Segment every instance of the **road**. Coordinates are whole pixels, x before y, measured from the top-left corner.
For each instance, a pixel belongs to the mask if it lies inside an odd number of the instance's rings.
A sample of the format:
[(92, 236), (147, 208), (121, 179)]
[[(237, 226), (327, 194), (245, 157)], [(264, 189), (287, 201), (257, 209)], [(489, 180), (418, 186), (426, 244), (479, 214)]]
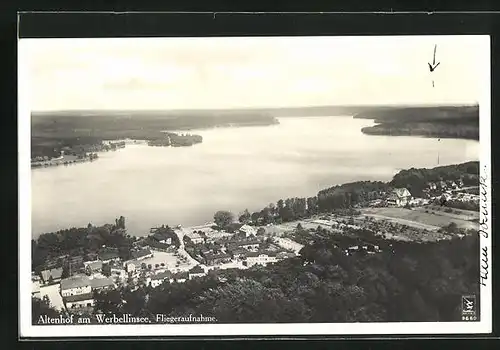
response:
[(52, 285), (46, 286), (41, 286), (40, 289), (40, 295), (42, 299), (45, 295), (48, 296), (50, 303), (53, 308), (57, 310), (65, 310), (65, 309), (62, 297), (60, 294), (60, 284), (56, 284)]
[(372, 218), (390, 221), (400, 224), (421, 229), (425, 229), (431, 231), (436, 231), (440, 229), (440, 227), (421, 223), (404, 219), (387, 216), (376, 214), (374, 214), (364, 213), (365, 216), (374, 217)]
[(207, 271), (207, 267), (205, 265), (201, 264), (196, 260), (185, 250), (185, 246), (183, 240), (184, 237), (188, 231), (186, 229), (182, 228), (175, 228), (174, 231), (179, 239), (180, 245), (177, 251), (179, 255), (183, 256), (188, 259), (189, 263), (193, 265), (200, 265), (205, 271), (206, 272)]

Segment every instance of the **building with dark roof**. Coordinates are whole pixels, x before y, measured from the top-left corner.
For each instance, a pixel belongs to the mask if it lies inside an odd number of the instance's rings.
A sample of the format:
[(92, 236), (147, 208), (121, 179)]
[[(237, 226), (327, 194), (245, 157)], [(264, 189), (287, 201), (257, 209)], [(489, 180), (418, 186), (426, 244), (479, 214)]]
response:
[(60, 281), (62, 276), (63, 269), (61, 268), (52, 268), (54, 269), (45, 270), (41, 271), (41, 277), (44, 283), (46, 284), (50, 282), (56, 283)]
[(82, 311), (82, 309), (91, 309), (94, 305), (93, 293), (86, 293), (84, 294), (72, 295), (63, 297), (64, 305), (65, 303), (66, 308), (69, 312)]
[(140, 249), (142, 250), (132, 252), (132, 258), (136, 260), (142, 260), (148, 258), (153, 257), (153, 252), (149, 249)]
[(103, 278), (94, 278), (90, 280), (91, 289), (94, 290), (100, 291), (101, 290), (107, 290), (111, 289), (115, 287), (115, 283), (114, 282), (111, 278), (107, 277)]
[(173, 277), (175, 282), (176, 281), (178, 283), (182, 283), (186, 281), (189, 277), (189, 276), (188, 272), (184, 271), (176, 273)]
[(106, 250), (98, 253), (99, 260), (100, 260), (104, 263), (108, 263), (114, 260), (115, 261), (119, 261), (120, 259), (118, 251), (112, 250)]
[(155, 288), (167, 281), (170, 283), (173, 282), (173, 276), (175, 276), (171, 273), (173, 272), (167, 271), (159, 273), (151, 277), (151, 281), (150, 281), (152, 289), (153, 288)]
[(231, 261), (232, 257), (232, 255), (231, 254), (223, 253), (215, 254), (212, 252), (204, 252), (203, 256), (207, 265), (213, 265), (225, 263)]

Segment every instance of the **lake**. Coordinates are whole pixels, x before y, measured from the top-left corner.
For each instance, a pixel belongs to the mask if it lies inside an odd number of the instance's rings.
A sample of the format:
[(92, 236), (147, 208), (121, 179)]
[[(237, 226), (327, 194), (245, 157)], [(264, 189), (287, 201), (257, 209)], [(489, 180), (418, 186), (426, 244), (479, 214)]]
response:
[(390, 180), (399, 170), (414, 167), (433, 167), (439, 165), (459, 163), (479, 159), (479, 143), (471, 140), (440, 139), (400, 136), (373, 136), (363, 134), (360, 128), (374, 124), (371, 120), (342, 117), (303, 117), (297, 118), (280, 118), (280, 125), (233, 128), (219, 128), (190, 131), (203, 136), (203, 143), (188, 147), (150, 147), (144, 144), (130, 145), (115, 152), (100, 153), (97, 161), (66, 166), (32, 169), (32, 234), (35, 238), (41, 233), (72, 227), (86, 226), (89, 222), (96, 225), (112, 222), (121, 215), (125, 216), (129, 234), (141, 236), (149, 233), (149, 228), (163, 224), (188, 226), (212, 221), (216, 210), (229, 210), (237, 214), (247, 208), (251, 211), (259, 210), (270, 203), (290, 197), (315, 196), (319, 190), (338, 184), (360, 180)]

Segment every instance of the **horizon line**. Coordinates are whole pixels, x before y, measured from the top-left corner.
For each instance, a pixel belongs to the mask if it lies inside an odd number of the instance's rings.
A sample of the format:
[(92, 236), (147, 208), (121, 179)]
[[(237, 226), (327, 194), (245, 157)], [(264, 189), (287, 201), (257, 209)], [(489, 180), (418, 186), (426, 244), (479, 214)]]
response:
[(372, 107), (393, 107), (404, 106), (408, 107), (425, 106), (443, 107), (450, 106), (479, 106), (479, 102), (455, 102), (451, 103), (403, 103), (369, 104), (346, 104), (326, 105), (292, 106), (254, 107), (235, 107), (215, 108), (211, 107), (201, 108), (193, 108), (155, 109), (140, 108), (136, 109), (119, 109), (97, 108), (86, 108), (64, 109), (55, 109), (33, 110), (30, 113), (70, 112), (96, 112), (100, 111), (111, 112), (128, 112), (133, 111), (150, 112), (183, 111), (221, 111), (244, 110), (268, 110), (291, 109), (321, 108)]

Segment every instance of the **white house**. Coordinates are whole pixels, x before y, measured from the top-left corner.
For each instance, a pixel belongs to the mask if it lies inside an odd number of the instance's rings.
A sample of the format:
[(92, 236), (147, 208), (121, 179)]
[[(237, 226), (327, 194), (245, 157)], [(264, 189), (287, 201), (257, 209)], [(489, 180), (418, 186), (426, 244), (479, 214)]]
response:
[(239, 230), (240, 232), (245, 234), (245, 237), (254, 236), (255, 236), (257, 231), (256, 231), (254, 227), (244, 224)]
[(405, 188), (396, 188), (390, 193), (388, 197), (387, 202), (389, 205), (404, 206), (408, 204), (411, 199), (411, 193)]
[(60, 293), (63, 298), (68, 296), (81, 295), (89, 293), (92, 291), (91, 284), (91, 280), (85, 275), (76, 275), (71, 277), (67, 278), (61, 280), (60, 285)]
[(186, 236), (191, 240), (193, 244), (199, 244), (204, 242), (204, 237), (202, 237), (199, 233), (194, 231), (189, 231), (191, 232), (186, 233)]
[(63, 298), (66, 306), (69, 312), (84, 308), (90, 308), (94, 306), (94, 302), (93, 295), (92, 293), (89, 293), (85, 294), (73, 295)]
[(73, 309), (79, 309), (83, 308), (92, 307), (94, 303), (91, 284), (91, 280), (85, 275), (76, 275), (71, 277), (61, 280), (60, 287), (60, 292), (63, 299), (64, 303), (69, 311)]

